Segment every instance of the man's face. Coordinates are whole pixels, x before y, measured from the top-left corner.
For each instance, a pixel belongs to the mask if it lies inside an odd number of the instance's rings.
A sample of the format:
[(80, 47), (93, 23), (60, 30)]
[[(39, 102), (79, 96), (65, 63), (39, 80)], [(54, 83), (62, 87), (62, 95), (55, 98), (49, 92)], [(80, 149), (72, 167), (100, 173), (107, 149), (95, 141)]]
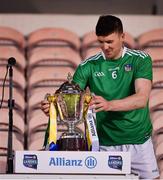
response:
[(105, 55), (106, 58), (109, 59), (116, 59), (120, 58), (122, 54), (122, 50), (124, 39), (124, 33), (120, 34), (113, 32), (115, 33), (110, 34), (106, 36), (97, 36), (97, 38), (100, 44), (100, 46)]

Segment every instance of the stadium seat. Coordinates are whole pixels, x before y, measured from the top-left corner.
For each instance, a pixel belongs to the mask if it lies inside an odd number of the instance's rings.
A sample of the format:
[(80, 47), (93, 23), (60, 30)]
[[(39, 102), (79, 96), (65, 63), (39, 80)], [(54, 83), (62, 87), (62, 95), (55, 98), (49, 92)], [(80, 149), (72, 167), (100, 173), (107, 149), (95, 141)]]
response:
[(158, 164), (160, 172), (160, 179), (162, 179), (163, 177), (163, 159), (159, 159), (161, 160), (158, 160)]
[[(17, 69), (18, 68), (13, 67), (13, 82), (14, 86), (20, 89), (22, 89), (23, 92), (26, 86), (26, 83), (24, 74)], [(2, 65), (0, 65), (0, 73), (1, 71), (0, 76), (0, 81), (2, 81), (3, 83), (6, 73), (6, 68), (7, 70), (6, 66)], [(8, 72), (7, 81), (9, 81), (9, 74)]]
[[(0, 135), (1, 139), (0, 144), (0, 171), (1, 173), (5, 173), (6, 171), (7, 152), (8, 150), (8, 124), (4, 123), (1, 123), (0, 121)], [(19, 150), (24, 150), (24, 134), (21, 133), (20, 129), (19, 129), (13, 125), (12, 140), (12, 146), (13, 154), (14, 156), (14, 151)], [(2, 167), (2, 163), (3, 165), (5, 167)]]
[(151, 111), (153, 111), (160, 107), (161, 106), (162, 108), (163, 102), (163, 91), (161, 90), (159, 91), (152, 91), (150, 95), (149, 102), (149, 107)]
[(7, 148), (1, 148), (0, 146), (0, 174), (3, 174), (1, 173), (5, 174), (6, 173), (7, 161)]
[(156, 68), (158, 67), (154, 68), (153, 69), (153, 83), (152, 87), (155, 88), (163, 88), (163, 83), (162, 85), (163, 81), (163, 68), (160, 67)]
[(38, 126), (33, 129), (30, 129), (29, 135), (28, 138), (28, 149), (31, 150), (43, 150), (43, 145), (44, 141), (45, 131), (47, 127), (47, 123), (43, 124), (42, 124)]
[(27, 40), (28, 54), (32, 53), (37, 48), (44, 47), (52, 47), (56, 46), (61, 47), (69, 47), (77, 51), (79, 51), (80, 47), (80, 39), (77, 34), (69, 30), (62, 28), (48, 27), (50, 28), (45, 28), (39, 29), (30, 33), (27, 38)]
[(153, 123), (153, 128), (154, 134), (159, 132), (159, 130), (163, 129), (163, 114), (161, 114), (161, 115), (154, 119), (152, 125)]
[(65, 48), (56, 47), (52, 47), (54, 48), (43, 48), (36, 51), (30, 56), (29, 55), (28, 62), (28, 71), (34, 67), (40, 65), (38, 64), (51, 65), (49, 64), (57, 65), (61, 65), (72, 66), (75, 70), (81, 61), (81, 58), (78, 52), (76, 52), (69, 48), (63, 47)]
[(0, 46), (0, 64), (6, 66), (8, 62), (8, 60), (10, 57), (14, 57), (16, 61), (16, 63), (15, 67), (24, 75), (24, 70), (26, 67), (26, 62), (25, 55), (16, 48), (17, 47), (12, 46), (6, 47), (8, 46)]
[(40, 66), (36, 67), (32, 70), (30, 75), (28, 77), (28, 88), (30, 88), (34, 86), (38, 83), (42, 81), (51, 80), (56, 80), (54, 79), (63, 80), (67, 80), (67, 76), (70, 71), (71, 75), (73, 75), (74, 71), (74, 69), (70, 67), (64, 66)]
[(163, 150), (162, 152), (163, 146), (163, 140), (161, 139), (157, 145), (155, 149), (156, 155), (157, 160), (159, 160), (163, 158)]
[[(13, 136), (13, 150), (23, 150), (24, 148), (24, 136), (23, 136), (16, 132), (14, 132), (12, 136)], [(4, 130), (2, 131), (1, 129), (0, 134), (1, 139), (0, 146), (2, 148), (7, 148), (8, 136), (8, 131), (6, 130), (5, 132)], [(1, 128), (2, 130), (2, 127)]]
[(31, 132), (32, 129), (36, 129), (38, 127), (43, 124), (47, 124), (48, 122), (49, 117), (44, 114), (41, 110), (42, 109), (33, 109), (35, 110), (31, 111), (30, 112), (27, 117), (29, 118), (27, 119), (28, 125), (28, 130)]
[(158, 47), (163, 47), (163, 28), (159, 28), (161, 29), (153, 29), (143, 33), (137, 38), (137, 43), (138, 41), (139, 48), (144, 49), (151, 47), (155, 48)]
[(10, 27), (6, 27), (0, 26), (0, 44), (4, 46), (6, 45), (7, 46), (16, 46), (20, 51), (24, 51), (24, 49), (26, 45), (25, 39), (23, 33), (22, 33), (15, 29)]
[[(18, 112), (17, 110), (13, 109), (13, 124), (16, 129), (22, 134), (24, 134), (25, 129), (24, 114)], [(8, 125), (9, 123), (9, 109), (5, 108), (4, 108), (0, 109), (1, 118), (0, 121), (1, 124), (5, 124)]]
[(154, 48), (150, 47), (151, 48), (146, 48), (145, 51), (150, 55), (152, 59), (153, 67), (159, 67), (157, 68), (162, 67), (163, 67), (163, 47)]
[[(25, 103), (24, 96), (23, 92), (22, 92), (15, 88), (13, 88), (12, 91), (12, 98), (14, 99), (16, 106), (17, 104), (20, 108), (21, 106), (21, 111), (23, 112), (25, 108)], [(6, 86), (4, 88), (4, 96), (3, 100), (6, 101), (8, 101), (10, 97), (9, 96), (9, 88), (10, 87)], [(0, 87), (0, 92), (1, 94), (3, 90), (2, 86), (0, 86)], [(1, 95), (0, 98), (0, 102), (2, 98), (2, 93)]]

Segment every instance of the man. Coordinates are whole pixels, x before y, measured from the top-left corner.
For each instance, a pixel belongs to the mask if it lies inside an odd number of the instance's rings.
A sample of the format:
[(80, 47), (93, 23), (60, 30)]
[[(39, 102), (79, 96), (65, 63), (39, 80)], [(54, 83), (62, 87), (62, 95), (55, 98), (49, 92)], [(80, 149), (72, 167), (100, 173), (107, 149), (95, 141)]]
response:
[[(83, 90), (88, 86), (91, 92), (95, 94), (90, 105), (95, 110), (97, 119), (96, 123), (100, 144), (100, 151), (131, 151), (131, 168), (132, 172), (138, 174), (140, 178), (157, 178), (159, 175), (151, 138), (152, 128), (148, 105), (149, 95), (151, 90), (152, 78), (152, 62), (149, 55), (141, 51), (129, 49), (123, 46), (125, 35), (123, 32), (123, 26), (121, 20), (117, 17), (110, 15), (103, 16), (100, 16), (96, 26), (96, 34), (102, 50), (103, 51), (87, 59), (80, 64), (74, 74), (73, 81), (78, 84)], [(42, 109), (48, 114), (48, 105), (42, 103)]]

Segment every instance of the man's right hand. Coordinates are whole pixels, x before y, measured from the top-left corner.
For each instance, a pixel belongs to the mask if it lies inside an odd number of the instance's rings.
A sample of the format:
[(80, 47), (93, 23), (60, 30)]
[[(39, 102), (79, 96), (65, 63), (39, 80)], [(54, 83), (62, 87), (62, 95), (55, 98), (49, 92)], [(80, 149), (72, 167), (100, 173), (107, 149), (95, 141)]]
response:
[(48, 116), (49, 116), (49, 112), (50, 104), (47, 100), (43, 100), (42, 102), (41, 100), (41, 110)]

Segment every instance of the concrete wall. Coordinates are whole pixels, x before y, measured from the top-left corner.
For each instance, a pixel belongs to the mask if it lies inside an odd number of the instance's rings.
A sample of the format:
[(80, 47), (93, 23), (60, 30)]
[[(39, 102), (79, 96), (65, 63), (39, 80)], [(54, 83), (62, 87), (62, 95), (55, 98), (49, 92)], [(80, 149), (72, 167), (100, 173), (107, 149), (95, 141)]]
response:
[[(34, 31), (39, 28), (48, 27), (61, 27), (66, 28), (75, 32), (80, 36), (89, 31), (94, 30), (96, 23), (98, 19), (99, 15), (75, 15), (59, 14), (61, 15), (55, 14), (23, 14), (1, 14), (0, 17), (0, 26), (7, 26), (12, 27), (18, 30), (26, 35), (33, 31)], [(128, 32), (135, 37), (139, 36), (140, 34), (152, 29), (159, 28), (163, 28), (163, 16), (141, 15), (117, 15), (121, 18), (124, 25), (124, 30)]]
[(163, 14), (163, 1), (161, 0), (107, 0), (0, 0), (0, 13), (41, 13), (74, 14), (104, 14), (108, 13), (117, 14), (152, 14), (154, 13), (159, 14)]

